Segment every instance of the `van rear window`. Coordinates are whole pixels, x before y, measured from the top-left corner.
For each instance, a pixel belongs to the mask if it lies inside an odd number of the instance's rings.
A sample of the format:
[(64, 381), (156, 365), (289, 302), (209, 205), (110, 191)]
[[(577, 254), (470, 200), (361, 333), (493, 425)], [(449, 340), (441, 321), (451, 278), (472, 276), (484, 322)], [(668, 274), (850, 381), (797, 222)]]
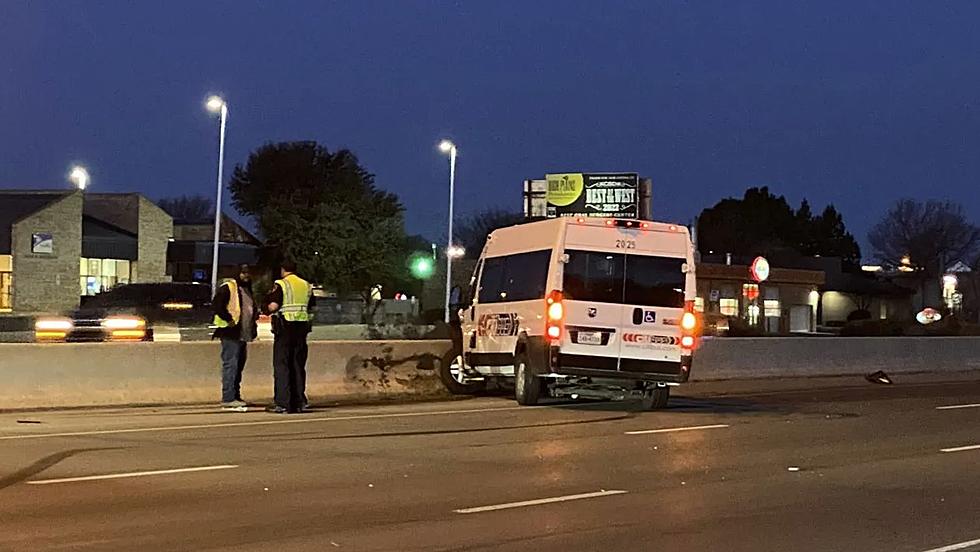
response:
[(682, 308), (684, 304), (685, 274), (681, 271), (685, 259), (653, 256), (568, 250), (569, 259), (564, 268), (563, 294), (567, 299), (584, 301), (643, 306)]

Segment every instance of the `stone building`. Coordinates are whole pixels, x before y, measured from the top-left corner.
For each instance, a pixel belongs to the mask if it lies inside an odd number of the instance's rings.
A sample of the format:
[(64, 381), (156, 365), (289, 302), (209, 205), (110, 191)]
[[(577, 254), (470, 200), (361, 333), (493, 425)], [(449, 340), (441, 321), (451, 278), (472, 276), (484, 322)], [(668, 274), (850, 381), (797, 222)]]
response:
[(167, 248), (173, 233), (172, 218), (140, 194), (91, 194), (78, 191), (0, 191), (0, 313), (24, 314), (65, 312), (77, 307), (83, 297), (94, 295), (118, 284), (169, 281), (166, 271)]

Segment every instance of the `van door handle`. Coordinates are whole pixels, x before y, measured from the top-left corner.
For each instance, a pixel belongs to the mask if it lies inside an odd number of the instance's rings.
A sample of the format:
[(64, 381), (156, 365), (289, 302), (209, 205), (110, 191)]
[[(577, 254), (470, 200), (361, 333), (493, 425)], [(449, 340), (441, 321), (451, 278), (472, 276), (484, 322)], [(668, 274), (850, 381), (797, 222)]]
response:
[(633, 309), (632, 320), (634, 325), (641, 325), (643, 322), (643, 310), (637, 307)]

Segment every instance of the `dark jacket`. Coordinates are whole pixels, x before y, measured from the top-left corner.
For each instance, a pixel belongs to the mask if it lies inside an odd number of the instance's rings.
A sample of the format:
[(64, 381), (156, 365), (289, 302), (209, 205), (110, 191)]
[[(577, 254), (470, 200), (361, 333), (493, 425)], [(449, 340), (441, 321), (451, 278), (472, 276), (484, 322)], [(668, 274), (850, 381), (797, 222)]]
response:
[[(215, 329), (213, 338), (224, 339), (241, 339), (241, 324), (250, 324), (252, 330), (251, 334), (257, 337), (257, 322), (259, 315), (260, 306), (252, 295), (251, 284), (236, 280), (239, 294), (239, 304), (241, 304), (242, 295), (247, 293), (249, 297), (253, 297), (253, 315), (251, 320), (240, 320), (238, 324), (230, 325), (227, 327), (220, 327)], [(214, 312), (217, 316), (231, 324), (234, 320), (228, 310), (228, 306), (230, 299), (230, 286), (226, 285), (220, 285), (212, 303)]]
[[(287, 322), (279, 314), (272, 314), (272, 332), (278, 336), (283, 335), (297, 338), (301, 337), (303, 338), (312, 331), (312, 322)], [(283, 292), (277, 282), (263, 302), (263, 308), (268, 313), (271, 302), (282, 305), (284, 298)], [(311, 294), (308, 306), (311, 317), (316, 303), (315, 297)]]

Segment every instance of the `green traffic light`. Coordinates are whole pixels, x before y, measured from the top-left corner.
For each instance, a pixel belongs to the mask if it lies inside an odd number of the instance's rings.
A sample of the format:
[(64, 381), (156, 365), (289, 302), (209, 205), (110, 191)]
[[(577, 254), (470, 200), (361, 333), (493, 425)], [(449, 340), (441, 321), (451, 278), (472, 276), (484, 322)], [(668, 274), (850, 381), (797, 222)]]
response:
[(411, 259), (410, 269), (414, 277), (420, 279), (428, 279), (433, 275), (434, 269), (433, 261), (427, 254), (418, 254)]

